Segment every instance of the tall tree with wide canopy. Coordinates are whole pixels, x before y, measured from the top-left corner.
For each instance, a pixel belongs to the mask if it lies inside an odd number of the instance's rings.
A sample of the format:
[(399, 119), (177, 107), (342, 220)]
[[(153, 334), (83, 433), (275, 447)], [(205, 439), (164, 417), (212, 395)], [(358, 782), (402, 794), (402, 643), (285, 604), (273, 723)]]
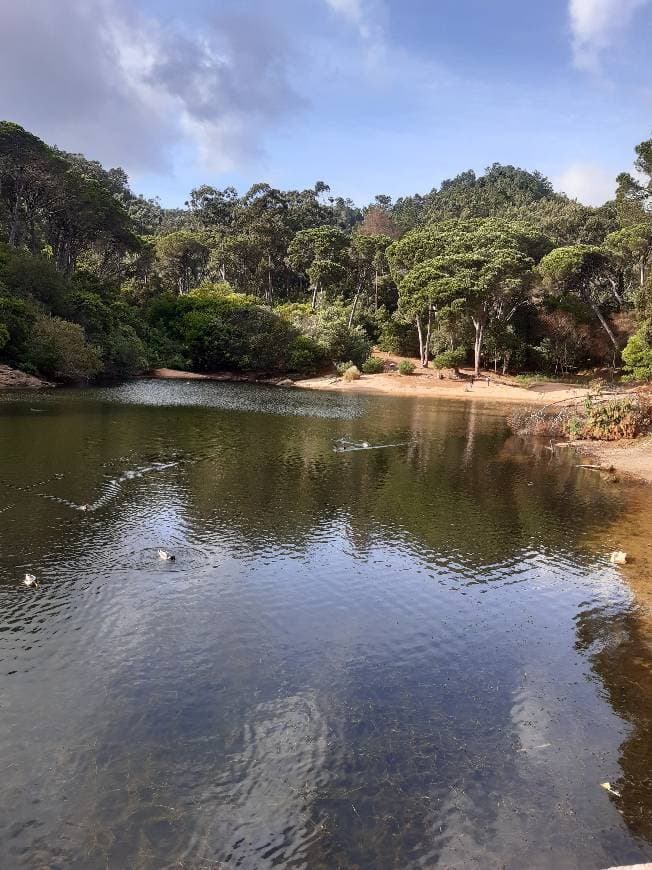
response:
[(605, 299), (613, 290), (613, 280), (614, 264), (610, 253), (602, 247), (585, 245), (574, 245), (555, 249), (546, 255), (539, 264), (538, 270), (546, 287), (554, 292), (576, 296), (593, 311), (616, 351), (620, 349), (617, 339), (602, 310)]
[(419, 338), (422, 366), (428, 366), (429, 342), (433, 316), (437, 315), (439, 308), (448, 308), (455, 300), (457, 311), (463, 311), (470, 318), (474, 329), (474, 372), (479, 372), (486, 327), (494, 320), (508, 322), (522, 303), (526, 301), (533, 277), (533, 266), (549, 246), (547, 239), (526, 226), (493, 219), (474, 219), (467, 221), (446, 221), (409, 234), (389, 248), (387, 254), (393, 277), (399, 287), (399, 308), (413, 318)]

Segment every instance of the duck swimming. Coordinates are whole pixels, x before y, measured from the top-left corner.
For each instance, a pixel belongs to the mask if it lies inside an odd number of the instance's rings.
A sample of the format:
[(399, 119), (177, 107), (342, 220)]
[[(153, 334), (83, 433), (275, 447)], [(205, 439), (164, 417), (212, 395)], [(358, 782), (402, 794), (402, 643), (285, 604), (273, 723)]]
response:
[(158, 549), (158, 555), (159, 559), (169, 561), (175, 561), (175, 556), (162, 549)]
[(39, 588), (39, 583), (36, 577), (32, 574), (26, 573), (22, 582), (22, 586), (23, 585), (30, 588)]

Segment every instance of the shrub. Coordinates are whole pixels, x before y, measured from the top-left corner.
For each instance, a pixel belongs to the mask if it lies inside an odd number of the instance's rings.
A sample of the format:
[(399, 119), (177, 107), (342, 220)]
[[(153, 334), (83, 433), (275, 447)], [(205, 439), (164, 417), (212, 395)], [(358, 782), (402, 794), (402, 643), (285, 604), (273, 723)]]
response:
[(361, 375), (360, 371), (354, 364), (343, 373), (343, 379), (347, 382), (351, 382), (360, 379)]
[(399, 365), (399, 373), (402, 375), (412, 375), (415, 370), (415, 365), (408, 360), (402, 360)]
[(131, 326), (123, 324), (118, 326), (107, 335), (103, 343), (104, 359), (104, 373), (116, 377), (128, 377), (139, 373), (146, 369), (148, 365), (147, 354), (143, 343)]
[(36, 316), (36, 309), (30, 301), (0, 295), (0, 323), (7, 336), (1, 350), (3, 359), (23, 367), (27, 361), (25, 357), (26, 347)]
[(376, 374), (384, 372), (385, 364), (383, 358), (371, 356), (362, 364), (362, 372), (366, 374)]
[(377, 342), (378, 348), (382, 351), (400, 355), (417, 355), (419, 350), (414, 328), (413, 324), (403, 322), (392, 316), (382, 324)]
[(85, 380), (93, 377), (103, 368), (99, 350), (86, 342), (84, 330), (80, 325), (69, 322), (57, 317), (41, 316), (36, 321), (28, 342), (27, 349), (28, 359), (40, 373), (59, 379), (72, 381)]
[(177, 316), (181, 315), (181, 340), (187, 349), (195, 368), (206, 371), (232, 368), (246, 370), (285, 371), (290, 351), (290, 346), (297, 334), (295, 329), (285, 320), (279, 317), (275, 313), (255, 304), (249, 297), (235, 295), (222, 297), (181, 297), (176, 304)]
[(354, 363), (350, 360), (347, 362), (340, 362), (335, 364), (335, 369), (339, 377), (343, 377), (346, 371), (354, 367)]
[(638, 400), (626, 398), (596, 403), (589, 397), (586, 403), (586, 417), (581, 432), (582, 438), (609, 441), (625, 438), (633, 438), (645, 429), (649, 423), (649, 408)]
[(460, 365), (465, 361), (466, 355), (466, 351), (464, 347), (456, 347), (456, 348), (442, 352), (435, 357), (433, 361), (433, 365), (435, 369), (454, 369), (456, 373)]
[(568, 437), (574, 440), (589, 439), (613, 441), (625, 438), (632, 438), (644, 432), (649, 428), (651, 420), (650, 408), (646, 401), (640, 396), (606, 399), (598, 394), (587, 397), (583, 407), (574, 404), (558, 408), (553, 412), (546, 408), (528, 409), (513, 412), (510, 418), (510, 426), (515, 433), (544, 437)]
[(298, 335), (291, 342), (288, 348), (287, 367), (289, 371), (298, 372), (305, 374), (313, 374), (324, 364), (324, 352), (322, 347), (318, 343), (308, 336), (304, 335)]
[(622, 357), (626, 374), (627, 380), (648, 380), (652, 379), (652, 347), (647, 341), (645, 336), (642, 332), (638, 332), (631, 336), (626, 346), (622, 352)]

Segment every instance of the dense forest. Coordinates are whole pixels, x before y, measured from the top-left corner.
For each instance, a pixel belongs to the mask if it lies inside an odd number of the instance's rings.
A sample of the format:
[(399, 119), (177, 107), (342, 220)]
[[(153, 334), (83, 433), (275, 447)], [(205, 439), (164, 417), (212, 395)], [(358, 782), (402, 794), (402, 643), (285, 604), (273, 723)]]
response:
[(282, 191), (260, 182), (244, 193), (205, 186), (192, 190), (184, 209), (167, 209), (132, 192), (126, 172), (53, 148), (13, 122), (0, 125), (0, 362), (61, 380), (128, 376), (153, 367), (311, 374), (349, 360), (363, 366), (373, 347), (420, 358), (421, 364), (451, 369), (466, 363), (502, 371), (536, 370), (562, 374), (595, 367), (622, 368), (628, 376), (645, 380), (652, 372), (652, 139), (636, 146), (635, 172), (618, 176), (616, 198), (598, 208), (587, 207), (556, 192), (544, 175), (495, 163), (480, 177), (470, 170), (425, 193), (393, 199), (382, 194), (363, 209), (331, 193), (321, 180), (310, 189)]

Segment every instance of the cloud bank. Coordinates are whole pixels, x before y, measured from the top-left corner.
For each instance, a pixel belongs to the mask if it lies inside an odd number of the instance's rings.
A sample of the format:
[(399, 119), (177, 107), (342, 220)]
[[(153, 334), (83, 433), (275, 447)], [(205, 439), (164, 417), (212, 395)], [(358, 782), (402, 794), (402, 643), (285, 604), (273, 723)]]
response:
[(17, 121), (65, 149), (81, 150), (108, 164), (122, 163), (131, 171), (161, 171), (168, 167), (170, 145), (189, 145), (209, 168), (224, 171), (261, 153), (266, 132), (303, 105), (290, 83), (288, 72), (288, 46), (272, 21), (252, 20), (246, 15), (219, 15), (208, 20), (199, 34), (143, 16), (126, 0), (31, 0), (23, 3), (3, 3), (0, 33), (0, 116)]
[(570, 22), (574, 65), (579, 69), (595, 73), (599, 72), (602, 55), (629, 25), (638, 9), (646, 5), (650, 0), (569, 0), (568, 11)]
[(553, 179), (553, 183), (556, 189), (586, 205), (592, 205), (597, 206), (614, 197), (616, 185), (615, 173), (609, 171), (605, 168), (593, 163), (575, 162)]

